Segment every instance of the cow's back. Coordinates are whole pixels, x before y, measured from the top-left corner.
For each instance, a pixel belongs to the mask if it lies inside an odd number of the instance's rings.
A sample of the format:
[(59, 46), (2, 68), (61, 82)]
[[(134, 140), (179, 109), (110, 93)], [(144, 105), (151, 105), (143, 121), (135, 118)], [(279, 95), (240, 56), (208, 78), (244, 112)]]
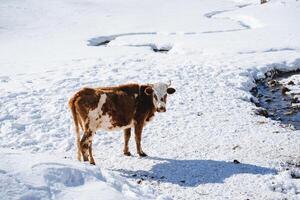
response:
[(80, 117), (82, 123), (85, 127), (85, 129), (91, 129), (93, 132), (99, 129), (108, 130), (115, 130), (128, 128), (133, 127), (134, 123), (134, 115), (136, 111), (136, 99), (138, 95), (139, 91), (139, 86), (136, 84), (130, 84), (128, 85), (124, 85), (117, 87), (90, 88), (84, 88), (82, 89), (74, 95), (76, 110)]

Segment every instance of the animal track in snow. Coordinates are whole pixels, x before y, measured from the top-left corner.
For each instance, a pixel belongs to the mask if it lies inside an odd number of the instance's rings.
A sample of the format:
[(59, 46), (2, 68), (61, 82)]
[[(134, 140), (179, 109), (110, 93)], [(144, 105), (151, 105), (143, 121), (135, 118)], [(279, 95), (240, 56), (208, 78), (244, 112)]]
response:
[[(233, 30), (236, 31), (245, 30), (250, 29), (263, 27), (263, 24), (262, 24), (255, 18), (251, 16), (242, 15), (234, 16), (216, 17), (214, 16), (227, 12), (236, 11), (236, 10), (244, 8), (249, 6), (253, 4), (241, 4), (243, 5), (239, 5), (232, 9), (224, 10), (214, 11), (204, 14), (204, 16), (210, 19), (212, 18), (219, 19), (224, 19), (236, 21), (242, 28), (242, 29)], [(222, 32), (230, 32), (230, 30), (228, 31), (219, 31)]]
[(216, 15), (219, 14), (226, 12), (232, 11), (235, 9), (229, 9), (231, 10), (226, 10), (214, 11), (204, 14), (205, 17), (210, 18), (211, 18)]
[(246, 54), (261, 53), (267, 53), (274, 52), (289, 51), (297, 51), (298, 49), (291, 48), (287, 47), (283, 48), (273, 48), (267, 49), (260, 51), (247, 51), (237, 52), (240, 54)]
[[(113, 41), (121, 37), (125, 37), (127, 36), (132, 37), (137, 36), (158, 35), (160, 34), (157, 32), (130, 32), (128, 33), (122, 33), (110, 35), (96, 37), (89, 39), (88, 40), (88, 46), (107, 46)], [(236, 21), (242, 28), (241, 29), (237, 29), (219, 30), (214, 31), (192, 32), (177, 33), (173, 32), (166, 34), (168, 35), (190, 35), (218, 33), (230, 32), (241, 31), (246, 29), (250, 29), (254, 26), (250, 25), (253, 24), (256, 26), (255, 24), (259, 24), (256, 19), (253, 19), (249, 16), (243, 16), (241, 17), (247, 19), (245, 20), (237, 20), (227, 17), (219, 18), (222, 19), (228, 19)], [(156, 43), (152, 42), (153, 43), (143, 43), (143, 42), (139, 44), (131, 44), (123, 45), (121, 46), (142, 47), (149, 47), (155, 52), (167, 52), (172, 49), (172, 45), (160, 45)], [(203, 15), (205, 16), (205, 17), (210, 19), (212, 18), (216, 15), (226, 12), (234, 11), (251, 5), (252, 4), (243, 4), (235, 7), (231, 9), (225, 10), (220, 10), (209, 12)], [(249, 20), (251, 23), (247, 23)], [(161, 46), (163, 47), (158, 47)]]

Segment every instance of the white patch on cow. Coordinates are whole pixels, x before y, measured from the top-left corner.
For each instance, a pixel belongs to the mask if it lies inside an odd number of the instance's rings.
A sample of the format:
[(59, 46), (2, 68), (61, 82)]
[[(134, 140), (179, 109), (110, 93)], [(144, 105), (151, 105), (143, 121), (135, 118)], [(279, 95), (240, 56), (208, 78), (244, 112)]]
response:
[(138, 96), (138, 94), (134, 94), (134, 97), (137, 98)]
[(97, 129), (103, 129), (105, 130), (110, 129), (108, 128), (112, 126), (111, 119), (109, 115), (101, 115), (100, 118), (100, 122), (97, 127)]
[(100, 97), (97, 108), (93, 110), (89, 111), (88, 116), (89, 123), (89, 127), (92, 131), (96, 131), (99, 126), (102, 122), (102, 114), (103, 116), (102, 108), (105, 102), (106, 102), (107, 96), (106, 94), (102, 94)]
[(153, 84), (154, 93), (157, 97), (157, 101), (155, 98), (153, 100), (155, 108), (164, 108), (166, 107), (166, 103), (162, 100), (160, 99), (163, 99), (166, 94), (167, 94), (168, 84), (162, 83), (157, 83)]
[(133, 119), (130, 124), (129, 122), (129, 124), (125, 126), (121, 126), (111, 127), (109, 129), (105, 129), (105, 130), (112, 131), (118, 131), (123, 130), (129, 128), (133, 128), (134, 126)]
[(106, 114), (107, 115), (103, 115), (103, 113), (102, 108), (105, 103), (107, 99), (107, 95), (106, 94), (102, 94), (99, 101), (97, 108), (93, 110), (89, 111), (88, 115), (89, 123), (89, 128), (94, 132), (99, 129), (109, 131), (124, 130), (122, 129), (130, 128), (134, 126), (134, 122), (132, 120), (128, 125), (119, 127), (118, 126), (114, 127), (112, 123), (112, 117)]

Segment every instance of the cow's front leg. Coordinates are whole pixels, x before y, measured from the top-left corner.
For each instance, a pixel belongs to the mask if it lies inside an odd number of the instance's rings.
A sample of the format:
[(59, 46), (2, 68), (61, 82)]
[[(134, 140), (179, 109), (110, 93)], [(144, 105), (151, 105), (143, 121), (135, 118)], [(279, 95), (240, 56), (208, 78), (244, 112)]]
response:
[(141, 135), (142, 137), (143, 124), (139, 124), (135, 125), (135, 137), (136, 145), (137, 153), (140, 155), (138, 156), (144, 157), (148, 155), (146, 154), (142, 151), (141, 144)]
[(124, 132), (124, 143), (125, 141), (124, 145), (124, 149), (123, 151), (124, 155), (129, 156), (131, 156), (131, 153), (129, 151), (128, 145), (131, 134), (131, 128), (127, 128), (129, 129), (125, 129)]

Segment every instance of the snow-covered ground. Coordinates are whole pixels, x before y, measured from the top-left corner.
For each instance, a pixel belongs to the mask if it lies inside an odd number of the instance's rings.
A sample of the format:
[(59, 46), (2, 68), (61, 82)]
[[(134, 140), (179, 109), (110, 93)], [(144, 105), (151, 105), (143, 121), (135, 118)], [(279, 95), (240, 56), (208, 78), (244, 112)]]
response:
[[(255, 105), (250, 102), (251, 95), (249, 91), (254, 85), (254, 79), (263, 77), (265, 72), (274, 68), (285, 70), (300, 68), (300, 0), (273, 0), (261, 6), (258, 0), (204, 0), (200, 1), (186, 0), (125, 0), (91, 0), (87, 1), (73, 0), (55, 0), (51, 1), (31, 0), (1, 1), (0, 8), (0, 151), (2, 160), (0, 164), (0, 195), (6, 199), (194, 199), (300, 199), (300, 181), (299, 177), (300, 149), (300, 132), (268, 119), (254, 114)], [(148, 157), (140, 158), (135, 154), (129, 158), (122, 155), (123, 136), (121, 132), (111, 132), (99, 131), (94, 139), (93, 147), (97, 165), (93, 166), (76, 161), (75, 133), (67, 103), (69, 97), (83, 86), (96, 86), (113, 85), (131, 82), (147, 83), (171, 80), (177, 92), (168, 99), (168, 112), (156, 115), (154, 122), (147, 125), (143, 133), (143, 146)], [(135, 152), (133, 138), (130, 143), (131, 153)], [(151, 49), (166, 49), (167, 53), (155, 52)], [(106, 45), (96, 46), (108, 40), (112, 41)]]
[[(80, 164), (69, 159), (57, 158), (57, 156), (44, 153), (43, 154), (39, 153), (32, 154), (14, 150), (1, 149), (1, 157), (6, 161), (1, 164), (0, 175), (0, 183), (1, 194), (3, 199), (74, 199), (102, 199), (131, 199), (138, 198), (153, 199), (153, 195), (150, 193), (152, 189), (144, 185), (138, 188), (127, 182), (125, 178), (121, 178), (110, 172), (101, 170), (97, 167), (92, 166), (88, 164)], [(149, 195), (143, 195), (147, 193)]]

